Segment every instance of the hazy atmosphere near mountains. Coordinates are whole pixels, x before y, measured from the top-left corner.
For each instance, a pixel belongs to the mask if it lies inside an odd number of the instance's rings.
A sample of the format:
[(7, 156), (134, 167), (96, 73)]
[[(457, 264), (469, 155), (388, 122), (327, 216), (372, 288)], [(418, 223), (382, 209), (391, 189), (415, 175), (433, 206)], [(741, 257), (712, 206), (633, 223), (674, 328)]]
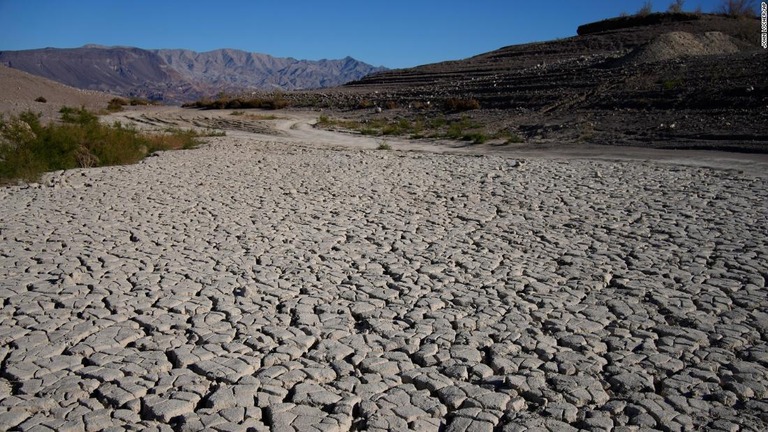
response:
[[(200, 52), (222, 48), (232, 48), (284, 57), (313, 60), (342, 58), (350, 56), (373, 65), (393, 68), (408, 67), (451, 59), (460, 59), (508, 45), (573, 36), (578, 25), (636, 11), (644, 4), (643, 0), (612, 0), (521, 2), (504, 0), (466, 1), (331, 1), (327, 2), (309, 1), (274, 2), (262, 1), (230, 1), (223, 3), (204, 1), (93, 1), (64, 2), (56, 0), (24, 1), (0, 0), (0, 50), (20, 50), (49, 47), (70, 48), (90, 44), (132, 46), (149, 49), (162, 48), (183, 48)], [(699, 6), (705, 11), (715, 10), (719, 0), (690, 0), (685, 5), (692, 10)], [(657, 1), (654, 6), (657, 11), (665, 10), (669, 2)]]

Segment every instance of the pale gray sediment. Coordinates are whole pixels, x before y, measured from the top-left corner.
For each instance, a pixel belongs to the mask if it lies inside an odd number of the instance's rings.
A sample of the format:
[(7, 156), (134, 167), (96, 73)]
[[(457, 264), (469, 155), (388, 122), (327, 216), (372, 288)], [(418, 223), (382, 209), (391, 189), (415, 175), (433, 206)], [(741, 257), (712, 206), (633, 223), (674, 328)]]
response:
[(0, 189), (0, 359), (0, 429), (37, 430), (362, 430), (520, 431), (525, 430), (764, 430), (768, 425), (768, 191), (766, 179), (730, 171), (639, 162), (571, 161), (379, 151), (313, 149), (234, 134), (197, 150), (164, 153), (133, 166), (73, 171), (49, 175), (40, 187)]

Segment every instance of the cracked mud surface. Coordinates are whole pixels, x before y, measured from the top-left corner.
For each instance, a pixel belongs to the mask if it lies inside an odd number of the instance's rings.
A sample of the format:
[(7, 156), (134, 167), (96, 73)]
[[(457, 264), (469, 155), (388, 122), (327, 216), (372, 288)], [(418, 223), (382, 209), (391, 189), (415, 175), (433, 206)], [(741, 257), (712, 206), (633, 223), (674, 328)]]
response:
[(768, 425), (768, 216), (766, 179), (732, 171), (642, 162), (543, 159), (318, 148), (282, 139), (233, 132), (196, 150), (164, 153), (133, 166), (53, 173), (41, 186), (0, 189), (0, 367), (0, 429), (29, 430), (427, 430), (468, 431), (652, 429), (764, 430)]

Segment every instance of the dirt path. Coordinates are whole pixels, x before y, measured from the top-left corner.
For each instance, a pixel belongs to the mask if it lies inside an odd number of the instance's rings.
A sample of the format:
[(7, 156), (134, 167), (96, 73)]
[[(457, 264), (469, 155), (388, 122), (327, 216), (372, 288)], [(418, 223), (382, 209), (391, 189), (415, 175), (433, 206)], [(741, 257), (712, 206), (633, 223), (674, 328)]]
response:
[[(133, 122), (142, 127), (163, 129), (169, 127), (191, 127), (219, 129), (252, 133), (260, 137), (269, 136), (296, 143), (327, 148), (376, 149), (381, 143), (386, 143), (395, 150), (464, 154), (493, 154), (502, 156), (550, 159), (579, 159), (613, 161), (639, 161), (740, 171), (752, 175), (763, 177), (768, 176), (768, 154), (754, 154), (699, 150), (669, 150), (632, 147), (554, 143), (495, 145), (491, 144), (471, 145), (461, 142), (442, 140), (412, 140), (395, 137), (374, 137), (318, 129), (313, 126), (322, 113), (315, 111), (278, 111), (245, 110), (243, 116), (232, 115), (232, 110), (210, 111), (187, 110), (175, 107), (151, 107), (110, 115), (110, 119)], [(277, 116), (274, 120), (260, 119), (260, 117)]]

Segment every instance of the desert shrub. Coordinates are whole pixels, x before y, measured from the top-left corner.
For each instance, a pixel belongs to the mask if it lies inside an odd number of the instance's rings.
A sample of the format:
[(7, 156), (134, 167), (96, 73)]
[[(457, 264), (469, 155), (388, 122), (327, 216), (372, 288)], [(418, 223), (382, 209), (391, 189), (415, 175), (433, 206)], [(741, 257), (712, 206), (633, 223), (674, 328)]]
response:
[(151, 105), (154, 103), (146, 99), (138, 98), (136, 98), (135, 97), (130, 99), (129, 104), (132, 106), (144, 106)]
[(474, 144), (482, 144), (488, 141), (489, 137), (482, 132), (474, 132), (466, 134), (462, 137), (462, 141), (470, 141)]
[(378, 150), (391, 150), (392, 148), (390, 144), (385, 141), (382, 141), (378, 144), (377, 149)]
[(33, 101), (41, 103), (47, 103), (47, 99), (45, 97), (41, 96), (39, 96)]
[(674, 78), (676, 79), (666, 79), (661, 82), (663, 90), (673, 90), (683, 86), (683, 80), (679, 78)]
[(375, 106), (374, 102), (368, 99), (361, 99), (358, 104), (358, 108), (363, 109), (367, 109), (371, 108)]
[(269, 99), (263, 100), (260, 108), (264, 109), (268, 109), (275, 110), (283, 109), (289, 106), (289, 101), (282, 96), (278, 94)]
[(381, 118), (366, 119), (362, 121), (347, 120), (330, 118), (326, 115), (320, 115), (315, 126), (328, 129), (337, 128), (356, 131), (363, 135), (374, 136), (410, 136), (413, 140), (428, 137), (472, 141), (476, 143), (486, 142), (490, 137), (485, 134), (480, 124), (465, 116), (458, 119), (447, 120), (444, 116), (432, 118), (418, 117), (414, 119), (402, 118), (395, 120), (389, 120)]
[(122, 111), (123, 107), (129, 104), (129, 101), (126, 100), (121, 98), (113, 98), (108, 102), (107, 109), (108, 111), (113, 112)]
[(165, 133), (145, 134), (119, 123), (109, 125), (99, 122), (97, 117), (83, 108), (77, 109), (64, 107), (60, 112), (62, 123), (53, 123), (43, 126), (40, 122), (40, 115), (28, 111), (8, 120), (0, 119), (0, 177), (0, 183), (9, 183), (18, 179), (29, 181), (37, 180), (42, 173), (49, 171), (135, 163), (147, 155), (160, 150), (184, 149), (195, 147), (198, 133), (191, 131), (176, 130)]
[(262, 109), (277, 110), (285, 108), (290, 105), (289, 101), (280, 93), (276, 93), (269, 97), (256, 97), (247, 99), (241, 98), (232, 98), (226, 95), (220, 96), (215, 100), (205, 98), (194, 102), (182, 104), (182, 108), (215, 109), (248, 109), (253, 108)]
[(651, 14), (653, 8), (651, 0), (647, 0), (643, 5), (637, 12), (636, 15), (639, 16), (646, 16)]
[(524, 138), (518, 134), (511, 130), (503, 130), (494, 134), (491, 138), (498, 139), (503, 139), (505, 144), (520, 143), (524, 143)]
[(61, 119), (64, 123), (78, 124), (83, 126), (98, 123), (98, 117), (86, 109), (85, 107), (75, 108), (65, 106), (60, 109)]
[(443, 136), (446, 138), (458, 140), (462, 139), (469, 134), (469, 131), (473, 129), (477, 129), (482, 126), (472, 121), (467, 117), (462, 117), (461, 119), (455, 120), (449, 123), (447, 130)]
[(755, 0), (722, 0), (720, 7), (718, 8), (718, 12), (724, 14), (734, 17), (752, 17), (756, 16), (755, 7)]
[(668, 8), (668, 12), (675, 13), (682, 13), (685, 1), (686, 0), (675, 0), (674, 2), (670, 4)]
[(426, 122), (426, 127), (429, 129), (437, 129), (442, 127), (446, 125), (447, 124), (447, 120), (445, 117), (441, 116), (440, 117), (436, 117), (431, 119)]
[(446, 100), (444, 105), (446, 110), (456, 112), (466, 111), (480, 109), (480, 102), (473, 98), (466, 99), (454, 98)]

